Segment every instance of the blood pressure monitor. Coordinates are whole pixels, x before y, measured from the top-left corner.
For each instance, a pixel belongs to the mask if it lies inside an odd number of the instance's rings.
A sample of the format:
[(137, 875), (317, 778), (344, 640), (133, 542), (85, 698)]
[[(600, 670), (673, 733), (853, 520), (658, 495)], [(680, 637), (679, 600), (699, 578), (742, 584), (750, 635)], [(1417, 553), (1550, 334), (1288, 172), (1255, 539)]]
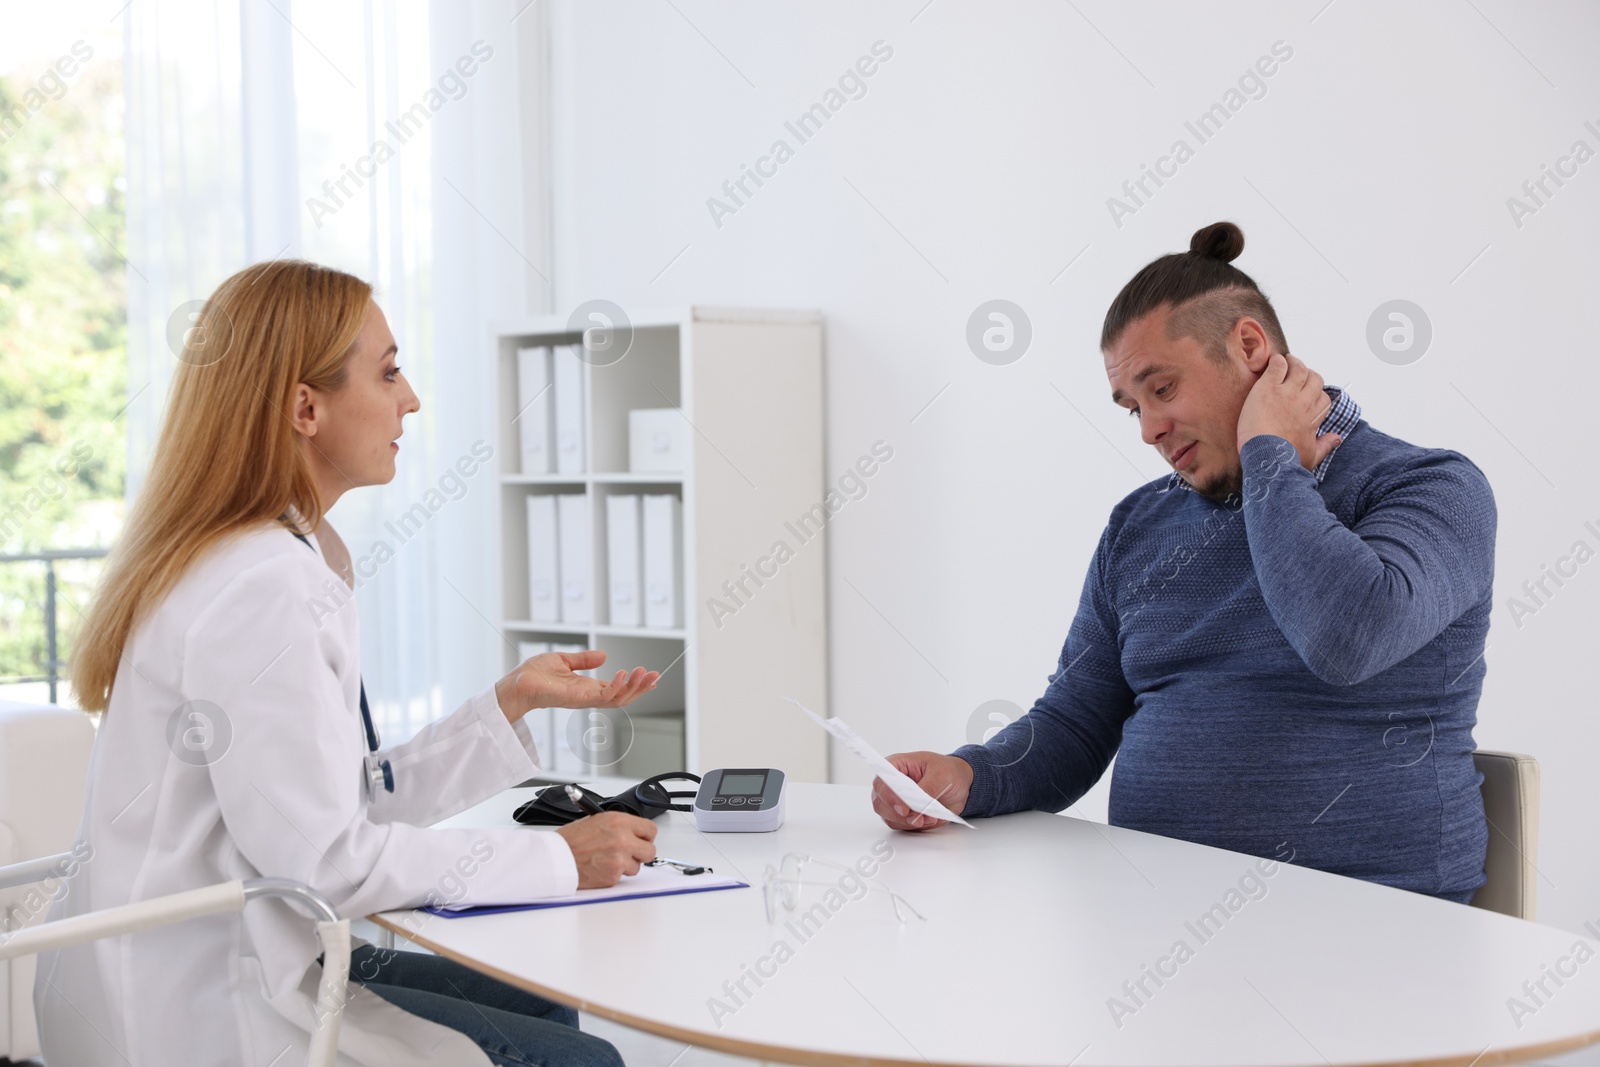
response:
[(778, 829), (783, 823), (784, 773), (774, 768), (711, 769), (702, 778), (693, 806), (697, 827), (701, 832), (770, 832)]

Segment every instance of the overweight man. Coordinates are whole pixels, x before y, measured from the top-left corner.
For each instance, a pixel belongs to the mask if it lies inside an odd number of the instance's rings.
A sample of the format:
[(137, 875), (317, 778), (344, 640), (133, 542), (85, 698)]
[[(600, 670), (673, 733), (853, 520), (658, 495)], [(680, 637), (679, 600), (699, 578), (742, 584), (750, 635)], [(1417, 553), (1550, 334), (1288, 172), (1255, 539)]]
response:
[[(1467, 904), (1483, 881), (1487, 829), (1472, 752), (1491, 603), (1496, 506), (1483, 472), (1460, 453), (1410, 444), (1367, 424), (1354, 400), (1290, 354), (1274, 310), (1249, 277), (1229, 263), (1244, 246), (1237, 226), (1220, 222), (1196, 232), (1189, 251), (1154, 260), (1127, 284), (1108, 312), (1101, 344), (1112, 401), (1125, 408), (1173, 472), (1137, 489), (1115, 506), (1093, 556), (1056, 670), (1031, 710), (982, 745), (893, 755), (890, 760), (953, 811), (982, 818), (1023, 810), (1061, 811), (1084, 795), (1117, 755), (1108, 805), (1111, 824), (1316, 868)], [(872, 805), (892, 828), (916, 831), (944, 825), (909, 810), (877, 779)]]

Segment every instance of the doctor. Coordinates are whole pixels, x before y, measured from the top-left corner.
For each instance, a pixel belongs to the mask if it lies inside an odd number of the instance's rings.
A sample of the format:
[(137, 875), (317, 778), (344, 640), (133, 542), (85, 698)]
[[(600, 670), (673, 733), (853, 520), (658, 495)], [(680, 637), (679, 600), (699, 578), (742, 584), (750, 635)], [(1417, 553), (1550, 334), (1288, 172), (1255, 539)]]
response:
[[(658, 674), (637, 668), (602, 681), (576, 673), (604, 663), (602, 651), (536, 656), (406, 742), (370, 755), (387, 764), (394, 791), (369, 781), (358, 619), (353, 603), (329, 615), (310, 608), (327, 602), (329, 583), (353, 580), (348, 553), (323, 516), (347, 489), (391, 481), (404, 416), (421, 406), (397, 367), (395, 342), (366, 282), (308, 262), (278, 261), (244, 269), (217, 288), (189, 336), (149, 473), (78, 635), (71, 679), (83, 708), (102, 712), (79, 837), (93, 852), (51, 911), (51, 920), (234, 879), (274, 876), (310, 883), (350, 917), (442, 900), (491, 901), (535, 897), (612, 884), (654, 856), (654, 823), (621, 813), (600, 814), (555, 831), (426, 828), (535, 774), (541, 761), (523, 716), (534, 707), (617, 707), (655, 685)], [(291, 1065), (305, 1061), (321, 964), (312, 921), (281, 900), (261, 899), (237, 914), (204, 918), (42, 955), (34, 995), (43, 1052), (51, 1065)], [(384, 952), (363, 943), (356, 950), (340, 1043), (342, 1065), (621, 1064), (613, 1046), (577, 1029), (577, 1013), (430, 955)]]

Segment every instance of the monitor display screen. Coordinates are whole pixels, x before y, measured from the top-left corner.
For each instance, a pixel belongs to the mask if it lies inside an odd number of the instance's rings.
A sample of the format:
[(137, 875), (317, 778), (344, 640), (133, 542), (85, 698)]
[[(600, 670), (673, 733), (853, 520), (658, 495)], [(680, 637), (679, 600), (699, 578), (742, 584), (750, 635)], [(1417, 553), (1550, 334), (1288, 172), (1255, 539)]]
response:
[(722, 774), (717, 796), (736, 796), (757, 795), (762, 792), (766, 778), (764, 773), (745, 774)]

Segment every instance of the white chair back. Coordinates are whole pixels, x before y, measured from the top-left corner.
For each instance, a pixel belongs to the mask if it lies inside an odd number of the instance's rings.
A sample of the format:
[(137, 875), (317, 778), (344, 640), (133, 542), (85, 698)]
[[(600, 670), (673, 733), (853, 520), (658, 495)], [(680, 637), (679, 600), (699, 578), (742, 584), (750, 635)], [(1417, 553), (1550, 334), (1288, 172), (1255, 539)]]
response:
[(1539, 766), (1537, 760), (1525, 754), (1479, 749), (1474, 755), (1476, 767), (1483, 776), (1481, 791), (1490, 832), (1485, 866), (1487, 879), (1471, 900), (1473, 906), (1533, 921), (1536, 917), (1536, 893), (1539, 804)]

